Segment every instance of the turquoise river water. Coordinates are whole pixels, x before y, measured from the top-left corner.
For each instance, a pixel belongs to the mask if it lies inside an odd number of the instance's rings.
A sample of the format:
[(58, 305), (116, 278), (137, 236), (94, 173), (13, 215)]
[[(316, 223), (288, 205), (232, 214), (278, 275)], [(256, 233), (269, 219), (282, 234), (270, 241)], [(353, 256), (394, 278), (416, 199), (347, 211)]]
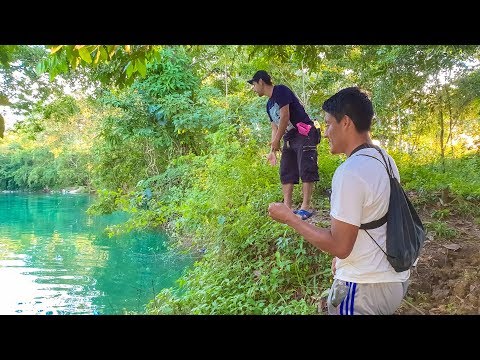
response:
[(73, 314), (96, 314), (103, 315), (133, 313), (145, 314), (145, 306), (162, 288), (175, 286), (183, 271), (193, 263), (193, 257), (167, 249), (165, 235), (151, 232), (140, 232), (109, 238), (103, 230), (109, 225), (114, 225), (126, 220), (126, 215), (120, 213), (98, 216), (88, 216), (85, 211), (94, 199), (90, 195), (0, 194), (0, 314), (35, 314), (44, 315)]

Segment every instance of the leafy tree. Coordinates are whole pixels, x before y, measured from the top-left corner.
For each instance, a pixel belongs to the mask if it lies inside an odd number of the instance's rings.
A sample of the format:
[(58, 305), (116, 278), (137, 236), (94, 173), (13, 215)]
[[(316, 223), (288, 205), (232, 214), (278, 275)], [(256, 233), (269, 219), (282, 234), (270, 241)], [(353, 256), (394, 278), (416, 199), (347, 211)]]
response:
[(162, 47), (149, 45), (50, 45), (48, 47), (52, 56), (43, 60), (38, 64), (37, 69), (38, 73), (49, 72), (51, 79), (55, 78), (56, 75), (66, 73), (70, 70), (74, 70), (80, 67), (95, 68), (96, 78), (104, 84), (115, 84), (121, 87), (132, 84), (136, 77), (140, 76), (145, 77), (148, 62), (156, 58)]
[(73, 89), (81, 88), (80, 92), (94, 84), (89, 80), (85, 71), (81, 71), (73, 73), (67, 73), (57, 77), (49, 79), (48, 76), (39, 74), (36, 69), (37, 65), (49, 58), (48, 50), (43, 46), (38, 45), (32, 46), (23, 45), (13, 46), (0, 46), (0, 53), (9, 54), (5, 58), (6, 63), (0, 66), (0, 106), (9, 106), (12, 110), (14, 114), (25, 116), (36, 111), (40, 111), (44, 105), (63, 95), (66, 87)]

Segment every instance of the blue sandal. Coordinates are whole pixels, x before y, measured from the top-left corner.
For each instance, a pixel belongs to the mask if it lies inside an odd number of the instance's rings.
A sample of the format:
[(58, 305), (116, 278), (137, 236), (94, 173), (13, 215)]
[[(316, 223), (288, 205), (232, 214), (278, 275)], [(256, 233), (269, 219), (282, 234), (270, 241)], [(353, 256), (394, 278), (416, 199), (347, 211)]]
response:
[(309, 211), (302, 209), (296, 211), (296, 214), (300, 216), (302, 220), (305, 220), (309, 218), (313, 215), (314, 211), (310, 212)]

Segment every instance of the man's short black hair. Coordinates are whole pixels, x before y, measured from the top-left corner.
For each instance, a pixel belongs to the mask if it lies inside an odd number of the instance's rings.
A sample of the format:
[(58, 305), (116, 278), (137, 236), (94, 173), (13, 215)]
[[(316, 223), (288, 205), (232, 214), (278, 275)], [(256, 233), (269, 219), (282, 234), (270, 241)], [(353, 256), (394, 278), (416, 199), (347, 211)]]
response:
[(322, 108), (324, 111), (334, 116), (337, 122), (338, 122), (342, 119), (344, 115), (348, 115), (352, 120), (358, 132), (364, 132), (370, 130), (371, 125), (374, 112), (372, 103), (367, 94), (358, 87), (350, 87), (341, 90), (332, 96), (323, 103)]
[(247, 80), (248, 83), (252, 84), (254, 81), (257, 82), (261, 79), (267, 84), (272, 86), (271, 77), (265, 70), (258, 70), (250, 80)]

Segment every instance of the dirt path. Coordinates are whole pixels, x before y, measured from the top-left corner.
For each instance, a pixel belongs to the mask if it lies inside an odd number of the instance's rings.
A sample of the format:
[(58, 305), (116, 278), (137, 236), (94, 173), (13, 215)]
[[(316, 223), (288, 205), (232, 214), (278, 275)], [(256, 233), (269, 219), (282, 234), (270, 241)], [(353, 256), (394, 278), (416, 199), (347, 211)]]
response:
[[(480, 227), (474, 218), (470, 219), (462, 219), (452, 216), (441, 220), (449, 227), (455, 230), (457, 234), (448, 240), (433, 231), (427, 232), (427, 240), (416, 267), (411, 272), (411, 281), (407, 296), (402, 305), (397, 311), (398, 314), (480, 314)], [(423, 222), (435, 221), (430, 215), (434, 209), (430, 209), (419, 214)]]
[[(427, 240), (416, 267), (412, 269), (409, 289), (406, 297), (395, 314), (402, 315), (469, 314), (480, 314), (480, 228), (478, 219), (473, 216), (445, 216), (440, 220), (432, 218), (432, 214), (441, 207), (439, 203), (418, 210), (423, 223), (441, 223), (442, 227), (437, 232), (430, 229), (427, 233)], [(318, 211), (312, 218), (306, 220), (319, 226), (324, 226), (329, 223), (329, 211)], [(455, 231), (455, 235), (446, 236), (442, 231), (451, 233)]]

